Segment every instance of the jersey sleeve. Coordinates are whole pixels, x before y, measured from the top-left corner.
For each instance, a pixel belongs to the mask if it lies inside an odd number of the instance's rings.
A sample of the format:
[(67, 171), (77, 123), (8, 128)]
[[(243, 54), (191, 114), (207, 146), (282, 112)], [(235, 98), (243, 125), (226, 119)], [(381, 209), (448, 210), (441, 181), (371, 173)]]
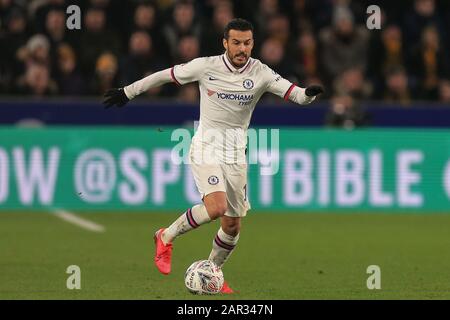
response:
[(269, 67), (267, 65), (263, 65), (262, 68), (264, 78), (266, 82), (266, 91), (274, 94), (286, 100), (289, 100), (289, 97), (292, 91), (295, 87), (295, 85), (286, 79), (282, 77), (277, 73)]
[(201, 79), (205, 71), (206, 62), (204, 58), (196, 58), (187, 63), (183, 64), (176, 65), (171, 68), (171, 73), (172, 81), (179, 85), (187, 84), (188, 83), (198, 81)]

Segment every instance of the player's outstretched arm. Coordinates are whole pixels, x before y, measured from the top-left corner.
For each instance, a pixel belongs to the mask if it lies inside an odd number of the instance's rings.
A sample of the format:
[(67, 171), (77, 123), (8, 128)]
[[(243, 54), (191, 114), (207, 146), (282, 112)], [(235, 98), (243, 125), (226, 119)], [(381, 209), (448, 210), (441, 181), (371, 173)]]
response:
[(322, 86), (318, 85), (311, 85), (305, 88), (302, 88), (295, 86), (289, 98), (289, 100), (302, 105), (309, 104), (315, 100), (317, 96), (324, 92)]
[(173, 77), (171, 75), (171, 70), (170, 68), (152, 74), (127, 86), (123, 88), (116, 88), (110, 89), (104, 94), (104, 98), (103, 103), (106, 109), (114, 106), (121, 107), (125, 106), (130, 100), (151, 88), (157, 87), (169, 82), (173, 81)]
[(292, 83), (275, 72), (264, 64), (262, 69), (264, 78), (267, 82), (267, 91), (279, 96), (287, 100), (303, 105), (308, 104), (314, 101), (317, 96), (324, 92), (323, 86), (317, 85), (311, 85), (305, 88), (300, 87)]

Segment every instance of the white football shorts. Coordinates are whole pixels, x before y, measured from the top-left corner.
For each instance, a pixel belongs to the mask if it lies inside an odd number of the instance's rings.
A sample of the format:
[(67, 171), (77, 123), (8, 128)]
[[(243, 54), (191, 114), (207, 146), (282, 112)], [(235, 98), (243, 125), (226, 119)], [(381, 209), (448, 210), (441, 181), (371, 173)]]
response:
[(242, 217), (246, 216), (247, 212), (251, 207), (247, 197), (247, 164), (197, 164), (191, 161), (191, 164), (190, 164), (195, 181), (202, 198), (207, 195), (214, 192), (221, 191), (226, 192), (228, 209), (225, 215), (231, 217)]

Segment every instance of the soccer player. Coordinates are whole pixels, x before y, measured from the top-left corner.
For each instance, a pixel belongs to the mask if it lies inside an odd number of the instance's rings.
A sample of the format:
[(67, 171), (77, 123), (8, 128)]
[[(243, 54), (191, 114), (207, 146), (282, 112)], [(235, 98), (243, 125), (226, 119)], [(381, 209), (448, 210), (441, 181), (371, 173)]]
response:
[[(285, 79), (260, 61), (250, 57), (254, 44), (252, 23), (242, 19), (234, 19), (228, 23), (224, 31), (223, 45), (226, 53), (216, 56), (196, 58), (185, 64), (178, 65), (152, 74), (123, 88), (110, 89), (105, 95), (104, 103), (107, 108), (113, 106), (122, 107), (130, 100), (149, 89), (171, 82), (180, 85), (198, 81), (200, 93), (200, 117), (199, 126), (191, 142), (189, 158), (196, 185), (202, 197), (202, 202), (190, 208), (168, 227), (159, 229), (154, 236), (156, 251), (154, 261), (159, 271), (166, 275), (170, 273), (173, 242), (177, 237), (206, 223), (220, 218), (221, 226), (213, 241), (209, 260), (222, 267), (238, 243), (242, 217), (246, 216), (249, 205), (246, 196), (247, 174), (247, 164), (239, 159), (245, 159), (247, 132), (252, 113), (259, 99), (265, 92), (269, 92), (299, 104), (310, 104), (323, 90), (321, 86), (313, 85), (306, 88), (299, 87)], [(223, 139), (209, 139), (208, 130), (223, 136)], [(225, 281), (221, 293), (234, 293)], [(205, 151), (209, 146), (213, 151), (208, 159), (204, 158)]]

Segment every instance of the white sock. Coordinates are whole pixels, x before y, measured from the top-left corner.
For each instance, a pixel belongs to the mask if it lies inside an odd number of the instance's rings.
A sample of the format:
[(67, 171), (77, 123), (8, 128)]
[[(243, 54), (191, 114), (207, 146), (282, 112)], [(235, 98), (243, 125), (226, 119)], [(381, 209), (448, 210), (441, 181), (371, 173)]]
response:
[(206, 208), (203, 204), (198, 204), (189, 209), (168, 227), (164, 231), (162, 235), (162, 239), (165, 244), (172, 242), (176, 237), (198, 227), (203, 224), (212, 221), (208, 214)]
[(213, 261), (217, 266), (222, 267), (232, 252), (236, 245), (239, 239), (239, 234), (232, 236), (227, 234), (220, 228), (216, 236), (213, 241), (213, 247), (208, 260)]

